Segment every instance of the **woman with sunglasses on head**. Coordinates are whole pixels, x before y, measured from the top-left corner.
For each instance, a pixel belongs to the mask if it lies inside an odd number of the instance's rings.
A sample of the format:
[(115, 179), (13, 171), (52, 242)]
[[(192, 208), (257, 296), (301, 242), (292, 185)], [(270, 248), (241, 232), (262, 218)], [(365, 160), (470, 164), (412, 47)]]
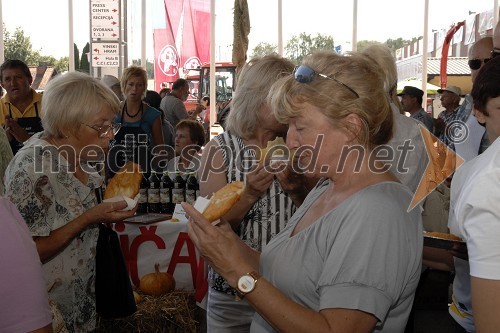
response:
[[(274, 236), (284, 228), (296, 207), (301, 203), (306, 194), (302, 176), (290, 172), (288, 167), (278, 173), (272, 173), (264, 162), (255, 163), (257, 153), (278, 137), (285, 137), (287, 128), (276, 120), (266, 100), (270, 87), (281, 77), (290, 75), (294, 67), (290, 61), (276, 55), (269, 55), (264, 57), (251, 59), (241, 70), (238, 81), (238, 89), (232, 101), (232, 108), (227, 120), (227, 131), (217, 136), (208, 143), (203, 151), (199, 173), (200, 191), (202, 196), (210, 196), (226, 184), (237, 181), (245, 181), (246, 185), (239, 202), (224, 217), (234, 231), (233, 235), (241, 239), (252, 248), (258, 251)], [(209, 286), (207, 312), (207, 331), (217, 333), (248, 332), (255, 310), (245, 301), (236, 301), (234, 285), (230, 285), (223, 277), (210, 268), (209, 273)]]
[(136, 66), (130, 66), (123, 70), (121, 81), (121, 86), (125, 99), (122, 104), (120, 113), (116, 117), (115, 122), (120, 123), (122, 128), (115, 138), (115, 143), (112, 148), (110, 153), (109, 164), (111, 171), (110, 176), (114, 173), (129, 160), (133, 161), (141, 166), (141, 170), (147, 174), (151, 171), (152, 166), (151, 164), (154, 151), (154, 147), (162, 148), (164, 144), (162, 124), (161, 112), (143, 101), (146, 95), (147, 89), (147, 73), (142, 67)]
[(407, 212), (413, 194), (376, 160), (377, 148), (387, 143), (392, 134), (393, 119), (380, 68), (369, 58), (360, 54), (341, 56), (334, 53), (319, 52), (307, 57), (294, 73), (277, 81), (270, 90), (269, 100), (274, 113), (280, 122), (288, 125), (287, 146), (292, 150), (322, 140), (317, 150), (294, 154), (299, 166), (304, 167), (314, 161), (313, 167), (305, 172), (306, 177), (322, 177), (282, 231), (271, 240), (261, 253), (249, 248), (232, 233), (228, 224), (223, 222), (214, 227), (188, 204), (184, 204), (185, 210), (191, 217), (188, 227), (189, 235), (210, 265), (256, 309), (250, 332), (403, 332), (411, 307), (421, 268), (422, 232), (420, 212), (418, 208)]
[(94, 288), (96, 244), (99, 232), (98, 223), (120, 221), (135, 214), (135, 210), (122, 211), (127, 205), (125, 201), (97, 204), (96, 191), (104, 183), (97, 166), (102, 165), (110, 143), (121, 126), (113, 122), (119, 110), (119, 100), (111, 90), (98, 80), (80, 72), (73, 72), (56, 77), (50, 81), (44, 93), (42, 123), (44, 131), (30, 138), (12, 160), (6, 171), (6, 195), (15, 205), (26, 222), (33, 238), (40, 258), (49, 296), (56, 304), (63, 316), (69, 332), (91, 332), (95, 330), (96, 322), (95, 292)]

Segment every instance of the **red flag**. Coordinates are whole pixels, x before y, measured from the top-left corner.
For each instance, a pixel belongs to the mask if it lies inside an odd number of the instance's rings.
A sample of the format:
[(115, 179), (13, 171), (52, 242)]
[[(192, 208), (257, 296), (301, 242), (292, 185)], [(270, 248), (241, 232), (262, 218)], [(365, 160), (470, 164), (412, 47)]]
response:
[(450, 45), (453, 35), (464, 25), (464, 21), (452, 25), (451, 29), (447, 32), (442, 48), (442, 55), (440, 65), (440, 85), (442, 89), (446, 88), (447, 84), (447, 65), (449, 45)]
[(209, 61), (210, 34), (210, 0), (165, 0), (166, 22), (167, 26), (166, 29), (155, 29), (154, 37), (155, 49), (155, 79), (158, 87), (163, 82), (172, 82), (179, 77), (183, 77), (190, 68), (195, 68), (199, 66), (203, 63)]

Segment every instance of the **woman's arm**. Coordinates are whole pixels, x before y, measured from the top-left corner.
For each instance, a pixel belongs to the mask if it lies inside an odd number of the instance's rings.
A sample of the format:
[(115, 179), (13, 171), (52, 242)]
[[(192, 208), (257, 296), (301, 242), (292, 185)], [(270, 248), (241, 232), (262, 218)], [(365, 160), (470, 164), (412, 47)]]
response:
[(48, 261), (59, 253), (70, 244), (72, 240), (88, 227), (89, 225), (102, 222), (117, 222), (134, 215), (136, 210), (126, 211), (120, 211), (128, 206), (124, 200), (119, 202), (112, 202), (102, 203), (92, 208), (60, 228), (52, 230), (48, 236), (38, 236), (33, 238), (42, 263), (44, 263)]
[(498, 332), (500, 325), (500, 280), (493, 280), (474, 277), (472, 275), (471, 279), (472, 299), (472, 303), (474, 311), (474, 321), (477, 332), (486, 333), (491, 333)]

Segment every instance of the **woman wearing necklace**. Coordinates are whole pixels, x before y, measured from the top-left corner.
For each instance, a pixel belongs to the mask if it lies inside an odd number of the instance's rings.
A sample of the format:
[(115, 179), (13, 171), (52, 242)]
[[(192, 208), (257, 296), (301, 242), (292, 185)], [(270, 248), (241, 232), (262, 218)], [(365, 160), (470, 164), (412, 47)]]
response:
[(121, 124), (121, 130), (115, 138), (115, 143), (110, 152), (109, 166), (112, 174), (128, 160), (140, 164), (142, 171), (148, 173), (151, 169), (152, 151), (154, 146), (163, 146), (163, 138), (161, 116), (161, 112), (143, 102), (147, 89), (147, 73), (143, 68), (136, 66), (130, 66), (124, 70), (121, 80), (121, 86), (125, 99), (121, 105), (121, 111), (117, 116), (115, 121)]

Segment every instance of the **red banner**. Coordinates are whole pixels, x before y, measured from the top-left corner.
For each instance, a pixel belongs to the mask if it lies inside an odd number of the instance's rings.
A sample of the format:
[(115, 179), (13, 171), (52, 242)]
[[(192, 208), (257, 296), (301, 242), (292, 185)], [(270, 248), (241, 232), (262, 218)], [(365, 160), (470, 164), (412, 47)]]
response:
[(167, 29), (155, 29), (154, 34), (155, 64), (155, 79), (158, 90), (162, 88), (162, 83), (169, 83), (173, 82), (178, 78), (184, 76), (187, 70), (198, 67), (203, 63), (209, 61), (210, 35), (210, 0), (165, 0), (166, 21)]

